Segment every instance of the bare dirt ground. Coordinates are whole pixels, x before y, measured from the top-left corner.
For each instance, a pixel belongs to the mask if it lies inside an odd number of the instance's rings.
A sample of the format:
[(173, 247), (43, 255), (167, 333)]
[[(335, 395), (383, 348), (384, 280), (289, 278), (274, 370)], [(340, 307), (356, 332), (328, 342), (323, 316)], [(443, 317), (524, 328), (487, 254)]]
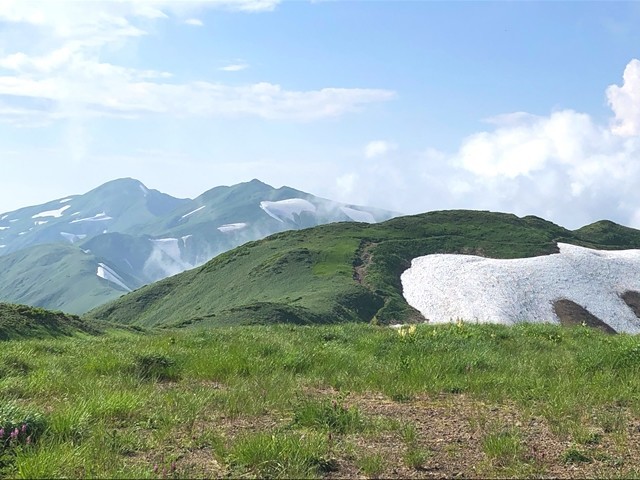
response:
[[(543, 417), (526, 414), (513, 405), (483, 403), (461, 394), (445, 394), (434, 397), (424, 396), (401, 402), (394, 401), (381, 394), (351, 394), (343, 399), (345, 405), (356, 408), (370, 421), (389, 426), (365, 432), (330, 436), (330, 467), (322, 474), (323, 478), (335, 479), (342, 478), (627, 478), (640, 477), (640, 422), (621, 407), (616, 407), (616, 418), (625, 420), (615, 428), (585, 428), (587, 434), (578, 442), (573, 434), (554, 432), (554, 428)], [(218, 414), (198, 420), (193, 427), (191, 438), (185, 437), (164, 452), (148, 452), (143, 460), (147, 465), (162, 464), (165, 458), (177, 457), (173, 478), (227, 478), (245, 475), (231, 469), (218, 455), (216, 441), (229, 445), (244, 435), (259, 432), (274, 432), (291, 427), (291, 417), (266, 412), (256, 416), (225, 417)], [(499, 437), (504, 431), (516, 440), (517, 450), (511, 453), (486, 447), (489, 436)], [(366, 457), (378, 459), (379, 469), (367, 472), (362, 465)], [(420, 461), (409, 460), (408, 454), (411, 449), (420, 452)], [(318, 390), (318, 396), (332, 398), (336, 392)], [(410, 440), (403, 432), (408, 429), (414, 432)], [(214, 431), (218, 440), (214, 441), (207, 434)]]

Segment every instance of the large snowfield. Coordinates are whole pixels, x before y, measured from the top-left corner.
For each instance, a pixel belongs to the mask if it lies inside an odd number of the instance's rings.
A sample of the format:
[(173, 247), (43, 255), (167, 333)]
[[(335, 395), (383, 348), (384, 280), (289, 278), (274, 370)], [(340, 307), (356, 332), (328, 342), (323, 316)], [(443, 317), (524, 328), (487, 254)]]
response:
[(430, 322), (448, 322), (458, 320), (507, 324), (522, 322), (560, 322), (553, 309), (553, 302), (562, 299), (572, 300), (619, 332), (640, 333), (640, 320), (619, 296), (627, 291), (640, 291), (640, 250), (602, 251), (559, 243), (560, 253), (532, 258), (502, 260), (455, 254), (434, 254), (416, 258), (401, 277), (404, 298)]

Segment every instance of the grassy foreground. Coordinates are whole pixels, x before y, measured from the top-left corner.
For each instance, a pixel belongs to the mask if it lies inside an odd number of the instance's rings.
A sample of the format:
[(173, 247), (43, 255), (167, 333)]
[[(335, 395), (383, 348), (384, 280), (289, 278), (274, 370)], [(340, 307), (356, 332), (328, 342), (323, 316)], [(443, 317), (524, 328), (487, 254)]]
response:
[(248, 326), (139, 333), (120, 331), (94, 336), (0, 342), (0, 476), (21, 478), (90, 477), (174, 478), (215, 477), (494, 477), (499, 476), (564, 477), (640, 477), (640, 338), (626, 335), (608, 336), (586, 328), (565, 329), (548, 325), (497, 326), (460, 324), (439, 326), (421, 325), (399, 331), (360, 323), (325, 326)]

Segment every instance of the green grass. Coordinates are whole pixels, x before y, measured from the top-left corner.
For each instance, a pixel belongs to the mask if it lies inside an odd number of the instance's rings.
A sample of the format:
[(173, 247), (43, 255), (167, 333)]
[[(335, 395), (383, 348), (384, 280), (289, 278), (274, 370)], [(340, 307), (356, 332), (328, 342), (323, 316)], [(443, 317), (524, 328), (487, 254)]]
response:
[(241, 438), (234, 444), (229, 453), (229, 458), (232, 468), (255, 475), (260, 478), (307, 478), (311, 476), (318, 476), (325, 469), (327, 464), (328, 444), (326, 438), (318, 435), (302, 435), (291, 433), (257, 433)]
[(482, 447), (484, 452), (490, 460), (499, 466), (508, 466), (518, 461), (523, 449), (520, 437), (517, 431), (509, 429), (502, 429), (502, 430), (491, 432), (482, 440)]
[(294, 425), (302, 427), (306, 427), (340, 434), (360, 432), (365, 429), (366, 424), (360, 412), (357, 407), (347, 407), (335, 400), (322, 399), (324, 400), (311, 399), (313, 400), (304, 401), (294, 412)]
[(400, 276), (414, 257), (435, 253), (469, 253), (498, 258), (515, 258), (549, 254), (557, 251), (556, 241), (561, 241), (600, 248), (640, 248), (640, 232), (608, 222), (600, 222), (575, 231), (570, 231), (536, 217), (519, 218), (510, 214), (470, 211), (444, 211), (397, 218), (378, 224), (336, 223), (303, 230), (279, 233), (262, 240), (248, 243), (218, 256), (203, 266), (140, 289), (89, 313), (87, 318), (147, 326), (196, 326), (285, 323), (296, 324), (331, 323), (350, 321), (389, 323), (400, 323), (417, 319), (419, 315), (405, 302), (401, 291)]
[[(24, 338), (44, 338), (54, 336), (69, 336), (81, 333), (96, 334), (104, 329), (104, 325), (82, 321), (78, 316), (59, 312), (53, 312), (37, 307), (0, 303), (0, 340), (4, 340)], [(29, 363), (25, 360), (7, 359), (4, 368), (24, 370), (28, 370)], [(0, 365), (0, 373), (4, 366)]]
[(378, 477), (384, 471), (385, 467), (385, 461), (384, 457), (380, 454), (373, 454), (371, 455), (366, 455), (357, 460), (357, 464), (360, 469), (361, 473), (368, 477)]
[[(0, 421), (7, 431), (26, 425), (25, 435), (5, 444), (0, 459), (0, 477), (84, 477), (157, 478), (154, 468), (172, 468), (176, 477), (246, 476), (271, 477), (322, 476), (333, 470), (376, 476), (395, 468), (406, 473), (427, 468), (442, 452), (475, 449), (492, 463), (481, 474), (527, 472), (527, 438), (523, 427), (508, 425), (484, 429), (478, 445), (440, 445), (432, 435), (428, 419), (414, 413), (425, 396), (445, 407), (453, 398), (469, 399), (468, 405), (514, 405), (525, 417), (535, 411), (561, 441), (572, 441), (591, 460), (613, 444), (622, 449), (604, 452), (613, 459), (634, 445), (633, 437), (627, 435), (626, 425), (640, 415), (640, 361), (636, 356), (640, 338), (627, 335), (609, 336), (584, 328), (565, 329), (549, 325), (521, 325), (511, 328), (494, 325), (419, 325), (409, 337), (391, 329), (361, 323), (324, 326), (249, 326), (139, 333), (116, 330), (105, 334), (7, 341), (0, 350)], [(623, 474), (602, 460), (584, 461), (569, 449), (561, 455), (560, 465), (595, 465), (612, 475)], [(382, 448), (390, 442), (396, 444), (393, 455)], [(378, 398), (376, 405), (364, 398)], [(371, 445), (361, 450), (356, 444)]]

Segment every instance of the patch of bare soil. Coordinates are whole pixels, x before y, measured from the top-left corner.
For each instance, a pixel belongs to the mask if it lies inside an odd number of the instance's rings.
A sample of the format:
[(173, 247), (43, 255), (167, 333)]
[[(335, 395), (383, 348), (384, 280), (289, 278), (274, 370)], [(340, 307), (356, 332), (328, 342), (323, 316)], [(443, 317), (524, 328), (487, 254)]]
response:
[(354, 267), (353, 279), (358, 283), (363, 284), (365, 280), (367, 269), (371, 263), (372, 259), (372, 249), (378, 244), (376, 243), (363, 241), (360, 246), (357, 253), (358, 263)]
[(554, 310), (560, 321), (563, 326), (576, 326), (585, 325), (600, 330), (605, 333), (610, 334), (618, 333), (613, 328), (581, 306), (574, 302), (566, 299), (561, 299), (553, 303)]
[(636, 316), (636, 317), (640, 318), (640, 292), (634, 291), (625, 291), (621, 296), (622, 300), (629, 306)]
[[(374, 435), (351, 435), (349, 439), (356, 447), (354, 454), (338, 457), (338, 471), (326, 475), (327, 478), (364, 478), (363, 472), (357, 467), (357, 457), (380, 454), (384, 458), (385, 470), (376, 476), (383, 478), (512, 478), (516, 477), (555, 478), (607, 478), (625, 476), (632, 472), (640, 455), (640, 436), (637, 421), (628, 422), (625, 433), (609, 434), (595, 428), (593, 437), (597, 442), (587, 445), (576, 445), (572, 439), (554, 434), (547, 421), (543, 417), (525, 416), (513, 405), (492, 405), (475, 401), (464, 395), (444, 395), (434, 398), (424, 397), (401, 403), (393, 401), (381, 395), (374, 394), (350, 399), (350, 404), (358, 405), (367, 416), (389, 419), (414, 427), (417, 435), (414, 446), (426, 453), (424, 462), (419, 465), (409, 465), (407, 459), (409, 446), (400, 431), (387, 431)], [(501, 432), (514, 432), (520, 443), (521, 449), (514, 461), (488, 457), (483, 446), (486, 438)], [(573, 450), (584, 453), (584, 459), (570, 455)]]
[[(585, 418), (585, 428), (589, 435), (574, 439), (568, 432), (557, 434), (545, 418), (525, 413), (514, 404), (495, 404), (478, 401), (464, 394), (422, 395), (401, 403), (379, 393), (345, 395), (331, 389), (304, 389), (307, 396), (329, 398), (341, 397), (346, 406), (355, 407), (375, 426), (368, 431), (344, 435), (328, 434), (331, 470), (323, 473), (323, 479), (369, 478), (362, 466), (362, 458), (379, 456), (382, 460), (381, 469), (369, 477), (386, 478), (622, 478), (640, 475), (640, 422), (622, 407), (615, 406), (594, 413), (592, 418)], [(134, 462), (139, 464), (169, 466), (165, 459), (174, 459), (176, 478), (223, 478), (234, 474), (219, 454), (221, 445), (223, 451), (244, 435), (261, 432), (270, 433), (291, 428), (292, 412), (267, 412), (254, 416), (226, 416), (215, 410), (203, 412), (189, 431), (177, 432), (171, 444), (149, 452)], [(516, 456), (505, 458), (490, 454), (486, 446), (487, 438), (509, 432), (517, 441), (519, 447)], [(417, 461), (408, 456), (411, 449), (421, 452), (421, 459)], [(603, 423), (603, 417), (617, 420)], [(411, 440), (406, 433), (409, 429), (413, 431)]]

